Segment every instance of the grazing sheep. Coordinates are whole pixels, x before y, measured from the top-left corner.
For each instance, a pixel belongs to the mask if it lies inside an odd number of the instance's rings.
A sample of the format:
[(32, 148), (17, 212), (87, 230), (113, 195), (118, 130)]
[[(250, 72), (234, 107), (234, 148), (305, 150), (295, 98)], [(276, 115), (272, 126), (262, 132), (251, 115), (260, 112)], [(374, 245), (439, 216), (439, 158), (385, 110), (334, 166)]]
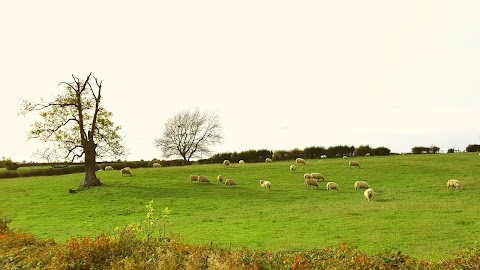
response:
[(306, 165), (306, 163), (304, 159), (302, 158), (296, 158), (296, 163), (298, 164), (302, 164)]
[(262, 188), (270, 190), (271, 186), (271, 182), (267, 181), (260, 180), (260, 184)]
[(314, 179), (305, 179), (304, 182), (305, 182), (305, 186), (307, 187), (311, 186), (315, 186), (318, 190), (318, 182)]
[(239, 160), (239, 164), (244, 164), (245, 163), (244, 160)]
[(217, 178), (218, 183), (221, 184), (222, 184), (223, 178), (223, 176), (222, 175), (218, 175)]
[(336, 190), (338, 193), (338, 184), (334, 182), (328, 182), (326, 185), (326, 187), (328, 191), (332, 190)]
[(266, 158), (265, 161), (267, 163), (272, 163), (272, 159), (270, 158)]
[(352, 167), (356, 167), (360, 168), (360, 167), (359, 163), (358, 163), (354, 161), (349, 161), (349, 168)]
[(115, 169), (111, 166), (105, 166), (104, 170), (106, 171), (109, 170), (113, 170)]
[(292, 165), (291, 164), (290, 169), (292, 173), (296, 171), (296, 165)]
[(364, 189), (368, 189), (369, 187), (368, 183), (364, 181), (356, 181), (354, 184), (355, 190)]
[(191, 175), (190, 177), (190, 181), (193, 182), (197, 182), (199, 177), (198, 175)]
[(225, 185), (230, 186), (235, 186), (236, 185), (233, 179), (228, 179), (225, 181)]
[(153, 163), (153, 167), (155, 168), (159, 167), (163, 167), (162, 166), (160, 163), (156, 162), (157, 163)]
[(132, 175), (131, 172), (131, 171), (130, 167), (126, 167), (121, 169), (121, 173), (122, 177), (124, 175)]
[(224, 160), (223, 163), (224, 166), (227, 167), (230, 165), (230, 161), (228, 160)]
[(312, 177), (313, 179), (312, 174), (308, 173), (305, 173), (304, 176), (304, 180), (308, 179), (312, 179)]
[(210, 182), (206, 176), (198, 176), (198, 180), (197, 180), (199, 184), (203, 185), (206, 184), (210, 184)]
[(327, 155), (321, 155), (320, 158), (322, 159), (327, 158)]
[(311, 173), (309, 174), (313, 177), (311, 178), (314, 179), (318, 181), (318, 180), (322, 179), (323, 182), (325, 180), (324, 176), (320, 173)]
[(366, 156), (371, 156), (371, 154), (370, 153), (366, 153), (365, 156), (368, 157)]
[(457, 191), (460, 187), (461, 189), (461, 184), (459, 180), (453, 179), (447, 181), (447, 188), (453, 187), (457, 189)]
[(343, 154), (343, 159), (348, 159), (348, 156), (344, 155)]
[(373, 189), (369, 188), (367, 188), (364, 192), (364, 194), (365, 200), (370, 201), (371, 201), (372, 197), (373, 197), (374, 193)]

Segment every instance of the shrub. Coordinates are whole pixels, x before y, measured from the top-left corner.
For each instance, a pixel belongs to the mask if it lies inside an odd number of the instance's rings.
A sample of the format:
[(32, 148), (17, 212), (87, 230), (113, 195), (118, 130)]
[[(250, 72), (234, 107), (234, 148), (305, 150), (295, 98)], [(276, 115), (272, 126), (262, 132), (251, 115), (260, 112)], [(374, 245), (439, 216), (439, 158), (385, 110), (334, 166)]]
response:
[(17, 163), (9, 161), (10, 162), (6, 162), (5, 165), (6, 169), (9, 170), (14, 171), (12, 170), (16, 170), (20, 167), (19, 166)]

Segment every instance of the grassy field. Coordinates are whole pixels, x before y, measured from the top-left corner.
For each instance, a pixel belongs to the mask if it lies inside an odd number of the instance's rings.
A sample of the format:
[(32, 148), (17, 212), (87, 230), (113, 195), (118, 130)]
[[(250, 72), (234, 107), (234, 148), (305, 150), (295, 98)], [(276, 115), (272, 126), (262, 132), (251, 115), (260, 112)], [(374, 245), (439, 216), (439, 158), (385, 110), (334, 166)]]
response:
[[(145, 220), (146, 206), (153, 199), (157, 216), (167, 206), (171, 211), (169, 229), (183, 240), (191, 244), (209, 243), (232, 248), (247, 247), (260, 250), (297, 250), (338, 245), (344, 241), (372, 255), (386, 250), (399, 251), (420, 259), (440, 260), (480, 240), (479, 202), (480, 186), (480, 157), (476, 154), (462, 153), (458, 154), (414, 155), (379, 157), (360, 157), (353, 159), (360, 163), (361, 169), (348, 168), (346, 159), (307, 160), (307, 165), (299, 165), (296, 173), (291, 173), (288, 166), (294, 162), (276, 162), (269, 164), (233, 164), (226, 168), (219, 164), (176, 167), (135, 169), (132, 176), (121, 176), (119, 171), (97, 172), (104, 186), (75, 194), (69, 194), (68, 189), (77, 187), (83, 175), (77, 174), (61, 176), (21, 178), (0, 180), (0, 216), (12, 219), (10, 227), (31, 232), (42, 238), (53, 238), (60, 242), (74, 236), (96, 235), (103, 231), (111, 231), (115, 227)], [(327, 179), (318, 190), (304, 188), (302, 175), (306, 172), (322, 172)], [(365, 202), (362, 191), (354, 191), (353, 182), (365, 179), (376, 192), (372, 202)], [(205, 174), (213, 184), (202, 186), (188, 182), (190, 174)], [(235, 179), (237, 186), (232, 188), (217, 184), (215, 179), (218, 174)], [(447, 190), (446, 181), (452, 178), (460, 180), (464, 187), (460, 190)], [(327, 180), (339, 183), (340, 192), (329, 192), (324, 188)], [(259, 184), (260, 179), (272, 181), (272, 191), (262, 190)]]

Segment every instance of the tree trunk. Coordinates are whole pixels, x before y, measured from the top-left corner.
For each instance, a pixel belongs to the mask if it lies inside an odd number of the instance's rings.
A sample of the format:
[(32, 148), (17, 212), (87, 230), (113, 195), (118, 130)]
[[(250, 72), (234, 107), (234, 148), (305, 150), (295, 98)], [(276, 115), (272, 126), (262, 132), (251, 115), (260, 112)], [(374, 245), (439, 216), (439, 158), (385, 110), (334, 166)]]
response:
[(99, 186), (101, 185), (100, 181), (101, 180), (96, 177), (96, 150), (95, 152), (96, 145), (94, 144), (88, 143), (88, 145), (84, 146), (85, 158), (85, 176), (84, 181), (80, 184), (80, 188), (86, 188), (95, 186)]

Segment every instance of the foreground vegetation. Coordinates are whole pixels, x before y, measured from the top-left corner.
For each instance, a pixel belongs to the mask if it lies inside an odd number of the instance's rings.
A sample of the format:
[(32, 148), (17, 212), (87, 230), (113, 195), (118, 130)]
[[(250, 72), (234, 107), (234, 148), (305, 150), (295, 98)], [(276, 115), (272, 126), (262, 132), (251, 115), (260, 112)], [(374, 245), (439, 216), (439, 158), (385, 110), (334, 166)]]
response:
[[(344, 242), (356, 252), (367, 258), (380, 254), (405, 254), (431, 263), (452, 260), (452, 255), (462, 249), (471, 249), (480, 235), (480, 223), (477, 218), (480, 209), (477, 204), (480, 187), (477, 177), (480, 172), (478, 154), (446, 154), (356, 158), (362, 169), (349, 169), (346, 160), (338, 159), (307, 160), (307, 166), (299, 165), (297, 173), (291, 173), (288, 168), (292, 162), (275, 162), (271, 164), (233, 164), (226, 168), (219, 164), (178, 167), (135, 169), (132, 176), (122, 177), (118, 171), (97, 172), (104, 186), (70, 195), (67, 190), (77, 187), (83, 175), (75, 174), (60, 176), (19, 178), (0, 181), (0, 215), (11, 219), (10, 228), (32, 233), (41, 239), (53, 238), (58, 243), (70, 243), (72, 237), (94, 239), (97, 235), (144, 219), (145, 206), (152, 199), (159, 208), (167, 207), (172, 211), (167, 230), (174, 234), (178, 244), (194, 248), (207, 247), (223, 252), (243, 252), (244, 246), (252, 254), (296, 254), (338, 249)], [(340, 187), (340, 192), (327, 192), (322, 184), (319, 190), (307, 189), (303, 186), (303, 172), (322, 172), (328, 181), (336, 181)], [(358, 180), (367, 180), (376, 192), (372, 202), (365, 202), (361, 192), (353, 190), (353, 183)], [(213, 184), (202, 186), (190, 183), (188, 178), (191, 173), (208, 175)], [(235, 179), (238, 185), (232, 189), (213, 181), (218, 174)], [(446, 181), (452, 178), (460, 179), (464, 187), (460, 190), (447, 190)], [(272, 181), (272, 191), (261, 190), (259, 179)]]
[(291, 269), (478, 269), (480, 265), (480, 246), (476, 245), (472, 248), (460, 252), (441, 262), (431, 262), (412, 258), (399, 252), (395, 253), (385, 252), (372, 256), (366, 254), (343, 243), (338, 247), (299, 251), (285, 251), (281, 252), (263, 251), (256, 251), (249, 249), (234, 250), (208, 245), (194, 246), (163, 237), (149, 237), (145, 232), (148, 226), (127, 226), (120, 230), (116, 230), (114, 234), (102, 234), (94, 238), (86, 237), (69, 239), (65, 244), (58, 244), (51, 240), (38, 240), (31, 234), (14, 232), (5, 226), (5, 220), (0, 220), (0, 268), (5, 269), (160, 269)]

